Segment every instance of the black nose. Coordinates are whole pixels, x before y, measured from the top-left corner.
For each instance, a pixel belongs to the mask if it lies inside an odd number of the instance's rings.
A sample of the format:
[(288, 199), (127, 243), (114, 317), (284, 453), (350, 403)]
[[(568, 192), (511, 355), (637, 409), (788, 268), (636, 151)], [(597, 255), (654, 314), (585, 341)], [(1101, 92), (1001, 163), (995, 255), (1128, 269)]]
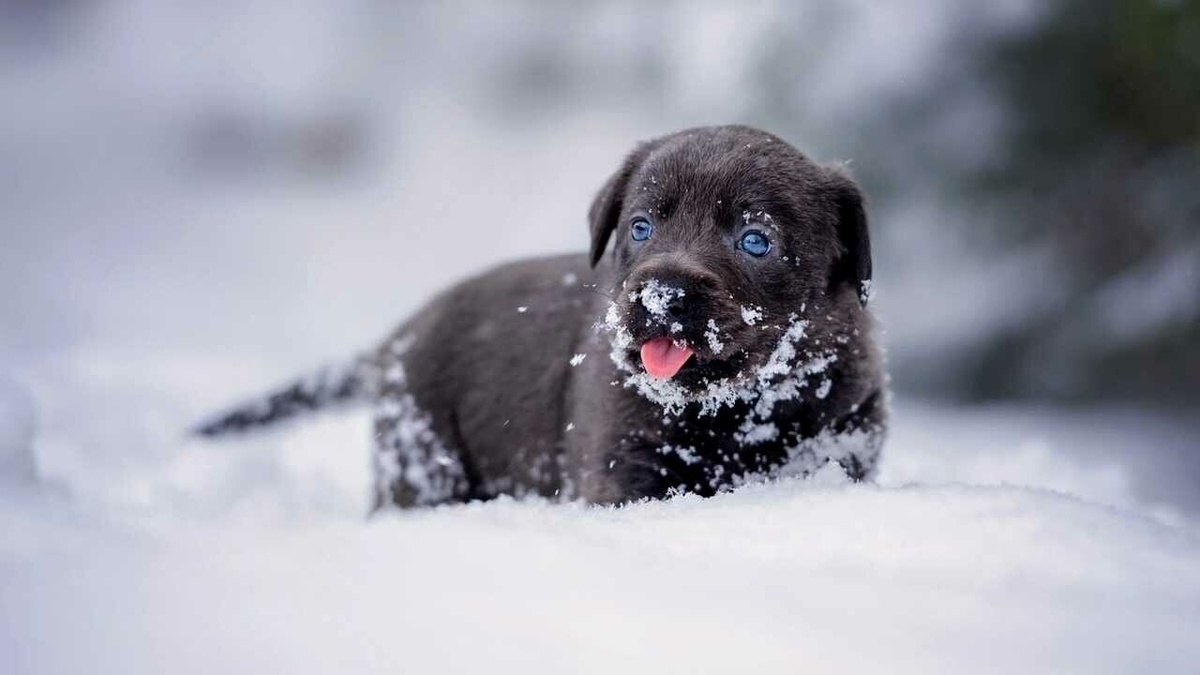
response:
[(629, 296), (629, 300), (638, 305), (652, 318), (669, 323), (677, 322), (683, 324), (706, 313), (716, 299), (724, 296), (720, 279), (712, 272), (691, 259), (680, 255), (659, 254), (646, 260), (631, 273), (627, 280), (629, 288), (636, 289)]
[(665, 314), (671, 319), (681, 319), (686, 313), (686, 303), (683, 297), (671, 298), (664, 306)]
[(677, 276), (659, 275), (641, 284), (638, 291), (630, 295), (630, 300), (647, 314), (647, 319), (668, 324), (686, 324), (706, 307), (705, 291), (692, 280)]

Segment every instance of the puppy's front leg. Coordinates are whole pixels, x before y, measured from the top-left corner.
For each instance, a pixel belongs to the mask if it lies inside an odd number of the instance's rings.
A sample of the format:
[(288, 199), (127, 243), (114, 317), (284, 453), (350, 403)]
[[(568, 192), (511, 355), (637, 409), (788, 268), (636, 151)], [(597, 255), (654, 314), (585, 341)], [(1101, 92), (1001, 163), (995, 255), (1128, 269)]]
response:
[(673, 489), (683, 489), (687, 479), (675, 468), (669, 465), (655, 448), (649, 445), (631, 445), (621, 441), (618, 450), (597, 456), (587, 463), (579, 478), (579, 497), (590, 503), (605, 504), (618, 504), (647, 498), (660, 499), (667, 497)]

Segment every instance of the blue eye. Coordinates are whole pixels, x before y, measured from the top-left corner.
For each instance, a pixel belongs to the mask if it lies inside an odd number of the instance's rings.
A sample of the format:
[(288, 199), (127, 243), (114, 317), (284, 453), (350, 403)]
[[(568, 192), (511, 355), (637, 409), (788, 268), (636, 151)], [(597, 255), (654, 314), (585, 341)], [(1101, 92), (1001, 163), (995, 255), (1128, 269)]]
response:
[(643, 218), (636, 218), (631, 225), (631, 236), (634, 241), (644, 241), (650, 238), (653, 232), (653, 225), (647, 220)]
[(758, 231), (747, 231), (737, 242), (737, 248), (755, 257), (761, 257), (766, 255), (771, 249), (771, 244), (765, 235)]

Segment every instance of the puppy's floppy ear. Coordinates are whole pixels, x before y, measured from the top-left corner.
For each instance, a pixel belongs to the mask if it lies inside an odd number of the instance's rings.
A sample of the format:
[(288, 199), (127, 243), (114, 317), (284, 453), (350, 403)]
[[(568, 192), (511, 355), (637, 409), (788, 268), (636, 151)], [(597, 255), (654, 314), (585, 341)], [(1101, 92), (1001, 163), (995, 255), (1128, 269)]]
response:
[(851, 283), (861, 302), (864, 307), (869, 298), (872, 275), (872, 262), (868, 223), (865, 207), (865, 199), (861, 189), (841, 167), (830, 167), (831, 183), (838, 217), (837, 229), (843, 252), (841, 259), (835, 264), (833, 283)]
[(640, 143), (625, 159), (622, 165), (606, 182), (597, 194), (589, 210), (589, 221), (591, 238), (590, 259), (591, 264), (594, 268), (604, 254), (611, 234), (617, 225), (623, 205), (623, 198), (630, 179), (658, 143), (657, 140)]

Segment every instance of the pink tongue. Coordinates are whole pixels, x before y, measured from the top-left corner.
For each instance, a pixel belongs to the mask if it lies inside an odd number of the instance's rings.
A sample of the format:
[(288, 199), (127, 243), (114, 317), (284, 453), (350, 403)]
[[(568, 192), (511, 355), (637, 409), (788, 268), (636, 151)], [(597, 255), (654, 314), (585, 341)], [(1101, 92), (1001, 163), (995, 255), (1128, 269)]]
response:
[(648, 374), (655, 378), (665, 379), (673, 377), (677, 373), (693, 354), (691, 349), (668, 338), (663, 337), (653, 339), (644, 343), (641, 348), (641, 356), (643, 364)]

